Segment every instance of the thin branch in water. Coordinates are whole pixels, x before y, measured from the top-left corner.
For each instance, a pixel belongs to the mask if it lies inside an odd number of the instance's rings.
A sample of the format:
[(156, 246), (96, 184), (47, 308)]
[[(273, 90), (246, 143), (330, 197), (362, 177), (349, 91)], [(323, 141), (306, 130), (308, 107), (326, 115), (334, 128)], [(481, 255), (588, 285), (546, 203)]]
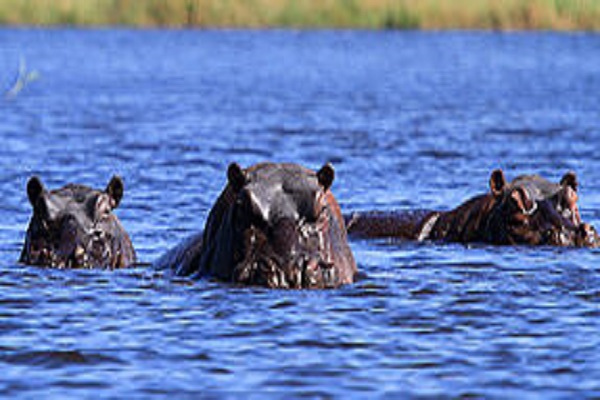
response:
[(15, 97), (30, 83), (38, 79), (39, 79), (40, 75), (37, 70), (27, 71), (26, 60), (22, 57), (20, 60), (19, 68), (17, 76), (12, 86), (5, 94), (5, 99), (11, 99)]

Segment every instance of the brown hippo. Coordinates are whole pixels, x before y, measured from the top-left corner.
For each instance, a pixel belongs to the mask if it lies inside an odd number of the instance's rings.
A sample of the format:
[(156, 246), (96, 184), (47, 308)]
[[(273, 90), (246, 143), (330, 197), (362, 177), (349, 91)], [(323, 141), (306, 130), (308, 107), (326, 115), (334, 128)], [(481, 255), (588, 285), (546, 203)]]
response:
[(347, 218), (348, 233), (352, 236), (363, 237), (394, 237), (413, 240), (439, 240), (464, 243), (479, 242), (502, 245), (512, 245), (516, 244), (594, 247), (599, 245), (600, 239), (594, 228), (588, 224), (582, 223), (577, 205), (577, 192), (578, 184), (575, 174), (571, 172), (564, 175), (559, 184), (552, 183), (536, 175), (521, 176), (507, 184), (502, 170), (494, 170), (490, 178), (490, 192), (470, 199), (455, 209), (445, 212), (419, 210), (410, 212), (377, 212), (355, 213)]
[(332, 288), (353, 282), (358, 270), (347, 241), (345, 224), (338, 204), (330, 190), (334, 177), (334, 170), (328, 163), (317, 172), (292, 164), (261, 163), (245, 169), (234, 163), (229, 166), (227, 173), (228, 182), (209, 214), (203, 234), (193, 236), (163, 256), (154, 264), (160, 268), (171, 268), (179, 275), (211, 276), (223, 281), (274, 288)]
[(117, 217), (112, 212), (120, 203), (124, 190), (123, 182), (120, 177), (114, 176), (104, 191), (95, 190), (83, 185), (70, 184), (58, 190), (47, 191), (38, 177), (33, 176), (28, 182), (27, 187), (28, 198), (33, 208), (33, 214), (28, 227), (25, 243), (20, 258), (21, 263), (62, 268), (86, 268), (97, 267), (120, 268), (128, 266), (136, 262), (136, 255), (130, 239)]

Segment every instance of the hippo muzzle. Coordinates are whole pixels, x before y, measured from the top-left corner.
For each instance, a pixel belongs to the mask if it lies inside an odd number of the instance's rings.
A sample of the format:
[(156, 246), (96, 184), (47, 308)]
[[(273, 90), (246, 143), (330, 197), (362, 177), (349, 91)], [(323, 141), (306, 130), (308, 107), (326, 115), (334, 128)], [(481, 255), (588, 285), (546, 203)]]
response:
[(247, 284), (261, 285), (273, 288), (318, 288), (335, 287), (337, 280), (334, 259), (329, 245), (326, 226), (328, 222), (326, 216), (322, 216), (316, 223), (286, 219), (279, 221), (270, 229), (270, 233), (253, 226), (246, 230), (244, 239), (245, 257), (234, 267), (234, 281)]

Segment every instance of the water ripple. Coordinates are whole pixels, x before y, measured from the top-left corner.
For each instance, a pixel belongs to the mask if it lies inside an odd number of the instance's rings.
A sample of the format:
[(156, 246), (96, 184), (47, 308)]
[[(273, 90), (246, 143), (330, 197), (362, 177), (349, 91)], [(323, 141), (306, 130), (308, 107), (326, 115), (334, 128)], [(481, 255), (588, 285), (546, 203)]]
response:
[(0, 391), (7, 397), (45, 398), (132, 397), (241, 397), (251, 393), (259, 397), (595, 398), (600, 396), (598, 250), (448, 245), (394, 241), (355, 241), (350, 243), (363, 274), (356, 284), (330, 291), (276, 291), (180, 278), (140, 265), (128, 271), (66, 271), (16, 265), (30, 212), (25, 187), (29, 175), (39, 174), (49, 188), (75, 181), (103, 188), (113, 173), (122, 175), (126, 184), (125, 197), (116, 212), (130, 233), (142, 263), (149, 263), (167, 249), (202, 228), (213, 201), (226, 183), (226, 166), (234, 161), (246, 166), (264, 160), (297, 162), (316, 169), (329, 160), (336, 165), (336, 180), (332, 188), (344, 210), (387, 209), (449, 209), (475, 194), (487, 191), (490, 171), (501, 166), (509, 179), (524, 173), (540, 173), (556, 181), (569, 169), (579, 174), (581, 216), (600, 226), (600, 191), (597, 154), (600, 56), (595, 35), (375, 32), (45, 30), (2, 29), (0, 36), (0, 71), (13, 71), (21, 55), (42, 77), (9, 102), (0, 103), (1, 173), (0, 276)]
[(82, 353), (78, 351), (65, 351), (47, 350), (45, 351), (37, 351), (15, 352), (4, 353), (0, 355), (0, 361), (9, 364), (16, 364), (32, 366), (42, 366), (48, 368), (64, 368), (73, 365), (80, 365), (117, 364), (123, 364), (124, 362), (118, 358), (101, 354), (87, 353)]

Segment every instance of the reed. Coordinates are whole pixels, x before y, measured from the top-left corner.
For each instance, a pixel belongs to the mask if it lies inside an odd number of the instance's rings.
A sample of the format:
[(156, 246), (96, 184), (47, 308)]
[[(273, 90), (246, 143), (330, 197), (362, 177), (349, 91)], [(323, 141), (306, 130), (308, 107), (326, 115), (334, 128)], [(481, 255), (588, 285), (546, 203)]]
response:
[(289, 27), (294, 28), (350, 28), (373, 29), (473, 29), (496, 30), (600, 30), (600, 0), (0, 0), (0, 24), (46, 26), (60, 25), (95, 26), (257, 28)]

